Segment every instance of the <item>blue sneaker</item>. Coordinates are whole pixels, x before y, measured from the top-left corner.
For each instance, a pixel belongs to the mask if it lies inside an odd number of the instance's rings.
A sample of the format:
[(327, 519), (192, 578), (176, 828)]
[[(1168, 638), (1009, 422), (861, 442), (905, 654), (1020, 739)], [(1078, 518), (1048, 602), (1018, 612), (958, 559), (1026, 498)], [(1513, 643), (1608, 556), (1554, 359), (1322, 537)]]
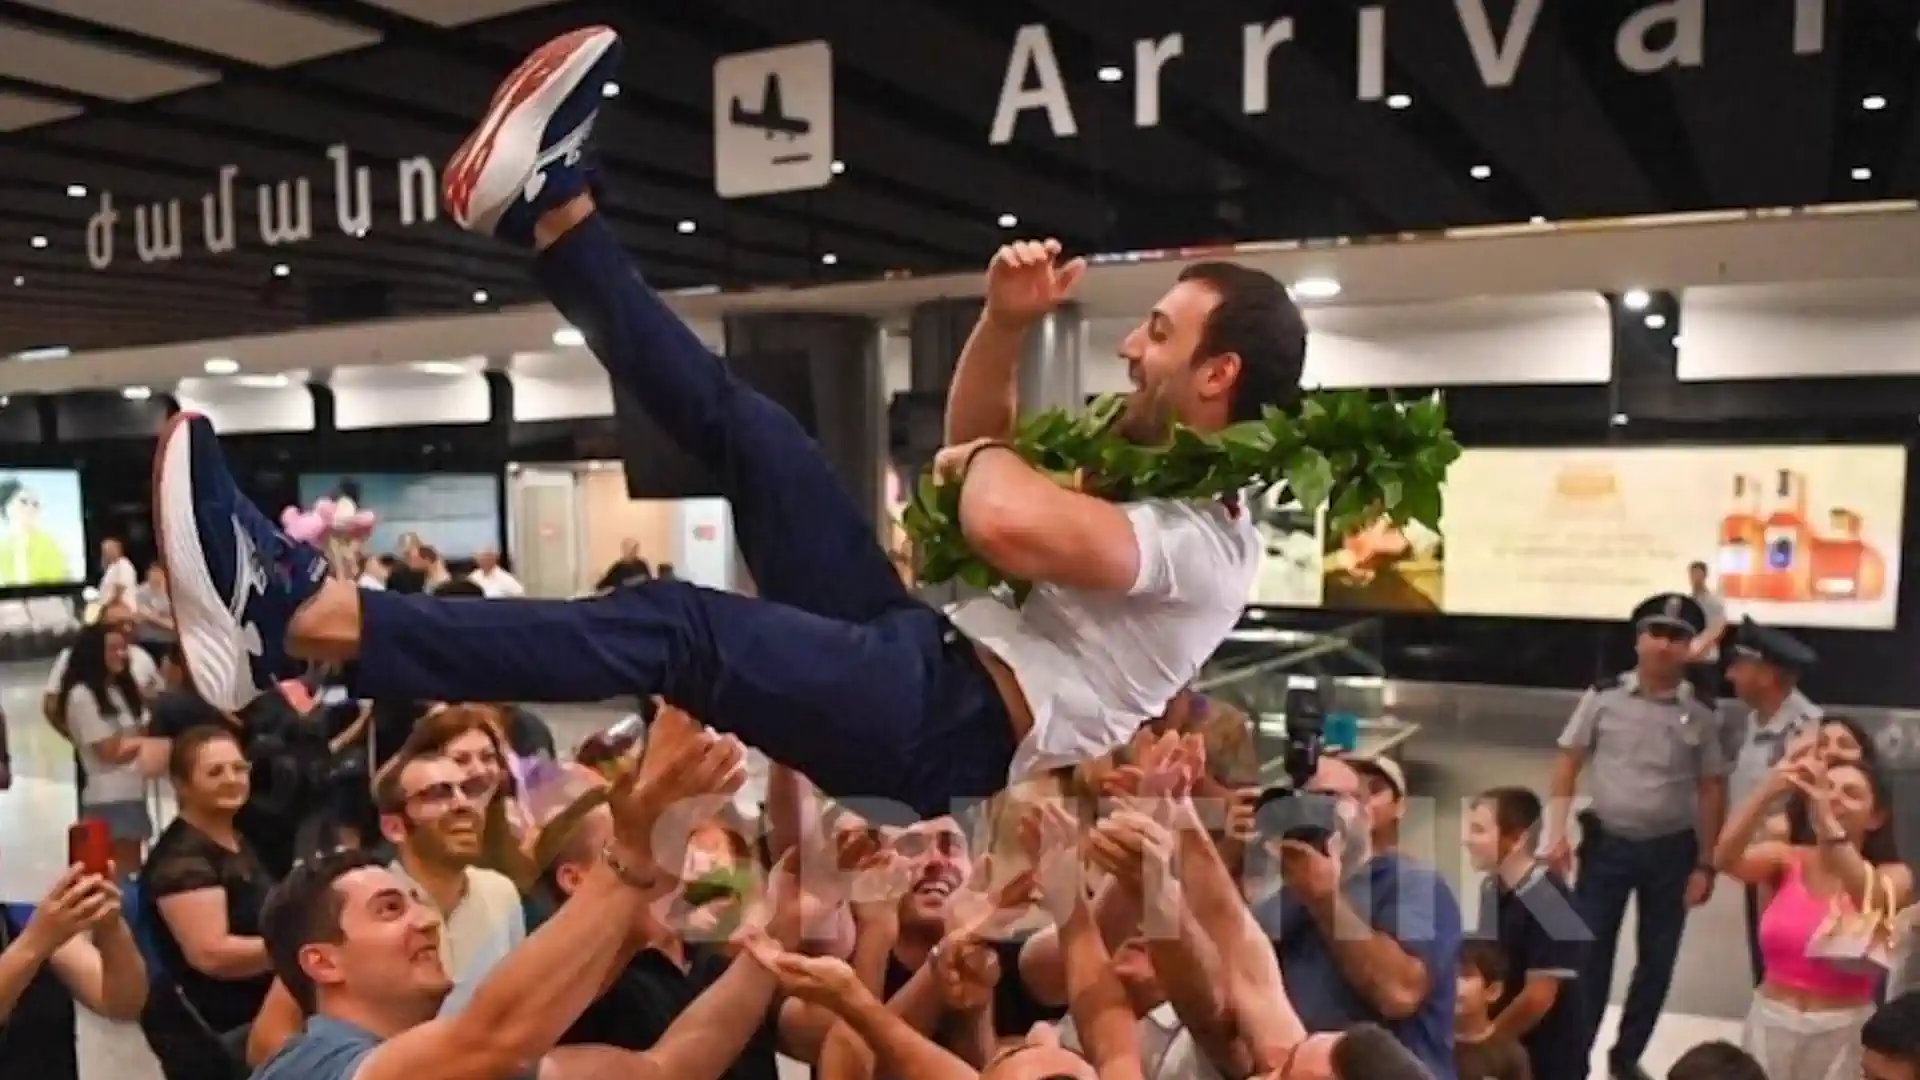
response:
[(591, 135), (606, 85), (616, 74), (622, 51), (620, 37), (611, 27), (591, 26), (560, 36), (539, 47), (501, 84), (479, 126), (448, 161), (442, 173), (443, 204), (457, 223), (470, 231), (487, 233), (528, 247), (533, 243), (533, 225), (542, 214), (590, 190), (593, 165)]
[(155, 459), (153, 503), (161, 556), (167, 572), (168, 592), (188, 675), (199, 696), (223, 711), (236, 712), (300, 668), (285, 652), (286, 628), (297, 608), (317, 591), (331, 569), (324, 553), (288, 538), (240, 492), (228, 470), (210, 422), (198, 414), (182, 413), (171, 420), (160, 437)]

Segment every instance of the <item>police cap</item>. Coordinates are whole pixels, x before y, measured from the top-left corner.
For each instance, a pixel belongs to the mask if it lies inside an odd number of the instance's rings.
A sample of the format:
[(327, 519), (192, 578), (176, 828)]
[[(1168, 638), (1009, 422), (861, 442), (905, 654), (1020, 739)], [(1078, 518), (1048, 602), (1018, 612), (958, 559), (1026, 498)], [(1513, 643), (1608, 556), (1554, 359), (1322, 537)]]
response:
[(1646, 599), (1633, 610), (1632, 620), (1637, 632), (1656, 627), (1667, 627), (1679, 630), (1690, 636), (1697, 636), (1705, 630), (1707, 621), (1704, 609), (1693, 597), (1681, 593), (1662, 593)]
[(1733, 658), (1758, 660), (1789, 671), (1801, 671), (1814, 665), (1818, 658), (1814, 651), (1786, 631), (1758, 624), (1748, 616), (1736, 627), (1732, 648)]

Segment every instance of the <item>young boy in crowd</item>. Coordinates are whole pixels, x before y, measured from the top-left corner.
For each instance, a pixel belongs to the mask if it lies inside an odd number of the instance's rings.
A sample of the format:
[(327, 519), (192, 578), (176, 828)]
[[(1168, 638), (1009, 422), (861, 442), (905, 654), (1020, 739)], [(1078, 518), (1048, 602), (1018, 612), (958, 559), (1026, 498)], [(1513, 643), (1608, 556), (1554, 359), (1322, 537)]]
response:
[(1588, 1073), (1578, 977), (1591, 935), (1575, 904), (1566, 880), (1536, 858), (1543, 807), (1538, 795), (1521, 787), (1500, 787), (1483, 792), (1470, 807), (1466, 822), (1466, 846), (1474, 869), (1486, 875), (1481, 896), (1476, 937), (1497, 943), (1512, 975), (1503, 980), (1504, 995), (1495, 1005), (1493, 1021), (1497, 1033), (1525, 1049), (1534, 1076), (1542, 1078), (1583, 1077)]
[(1756, 1060), (1739, 1047), (1722, 1039), (1696, 1045), (1680, 1057), (1668, 1072), (1666, 1080), (1770, 1080)]
[(1455, 1015), (1455, 1063), (1459, 1080), (1533, 1080), (1527, 1054), (1512, 1037), (1497, 1030), (1493, 1017), (1493, 1007), (1504, 997), (1507, 978), (1507, 959), (1497, 943), (1481, 939), (1463, 941), (1458, 964)]

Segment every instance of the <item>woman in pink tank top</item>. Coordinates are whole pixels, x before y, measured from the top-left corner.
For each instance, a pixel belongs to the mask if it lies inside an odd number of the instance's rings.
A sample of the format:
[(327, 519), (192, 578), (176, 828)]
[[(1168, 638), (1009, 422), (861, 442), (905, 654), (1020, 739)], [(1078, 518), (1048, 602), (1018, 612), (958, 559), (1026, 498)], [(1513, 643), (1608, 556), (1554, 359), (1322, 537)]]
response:
[[(1897, 906), (1909, 903), (1914, 880), (1893, 849), (1888, 793), (1876, 770), (1865, 761), (1830, 760), (1810, 744), (1793, 751), (1732, 815), (1714, 850), (1714, 865), (1723, 872), (1771, 893), (1759, 923), (1759, 941), (1766, 971), (1745, 1023), (1743, 1043), (1772, 1080), (1838, 1080), (1860, 1076), (1858, 1031), (1876, 1004), (1879, 979), (1807, 955), (1834, 906), (1857, 911), (1875, 874), (1892, 886)], [(1794, 802), (1793, 829), (1785, 839), (1750, 842), (1773, 808), (1784, 799)]]

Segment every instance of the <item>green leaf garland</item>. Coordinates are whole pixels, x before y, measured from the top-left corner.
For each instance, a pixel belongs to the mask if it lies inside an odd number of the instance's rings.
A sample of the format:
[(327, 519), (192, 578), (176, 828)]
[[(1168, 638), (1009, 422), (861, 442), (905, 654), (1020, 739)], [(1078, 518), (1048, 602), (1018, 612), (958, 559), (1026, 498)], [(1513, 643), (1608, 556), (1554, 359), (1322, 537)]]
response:
[[(1237, 493), (1251, 500), (1279, 486), (1311, 513), (1326, 508), (1328, 532), (1339, 536), (1385, 515), (1398, 523), (1417, 521), (1439, 531), (1445, 471), (1460, 453), (1438, 396), (1410, 401), (1353, 390), (1309, 393), (1292, 412), (1269, 408), (1260, 420), (1242, 422), (1208, 435), (1177, 425), (1162, 446), (1134, 444), (1114, 430), (1125, 404), (1123, 395), (1106, 395), (1078, 414), (1056, 408), (1021, 422), (1008, 442), (1026, 462), (1065, 485), (1078, 480), (1082, 490), (1117, 500), (1160, 498), (1213, 499)], [(1007, 579), (970, 550), (959, 521), (960, 484), (938, 482), (930, 471), (922, 476), (901, 520), (912, 541), (919, 581), (934, 586), (956, 581), (981, 590), (1008, 585), (1023, 600), (1030, 584)]]

